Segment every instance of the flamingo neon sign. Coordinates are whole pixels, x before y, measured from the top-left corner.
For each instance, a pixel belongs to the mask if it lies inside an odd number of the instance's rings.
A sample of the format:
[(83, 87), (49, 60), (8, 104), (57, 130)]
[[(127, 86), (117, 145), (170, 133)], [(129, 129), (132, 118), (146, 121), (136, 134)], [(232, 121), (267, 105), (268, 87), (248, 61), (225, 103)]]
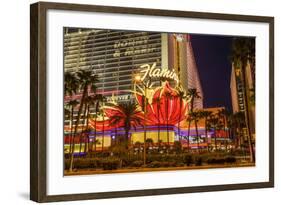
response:
[(153, 77), (166, 79), (170, 79), (176, 81), (178, 83), (179, 83), (179, 79), (174, 69), (171, 70), (166, 68), (164, 69), (156, 68), (156, 63), (153, 63), (151, 66), (148, 64), (141, 65), (140, 68), (143, 69), (139, 72), (144, 73), (142, 77), (141, 76), (141, 81), (143, 81), (148, 77)]

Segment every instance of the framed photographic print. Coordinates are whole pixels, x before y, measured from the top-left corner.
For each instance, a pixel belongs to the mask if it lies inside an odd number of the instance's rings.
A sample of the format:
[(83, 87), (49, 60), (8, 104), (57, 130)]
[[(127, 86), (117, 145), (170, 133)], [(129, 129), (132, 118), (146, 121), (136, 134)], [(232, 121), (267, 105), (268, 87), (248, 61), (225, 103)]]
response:
[(30, 180), (30, 199), (39, 202), (44, 202), (169, 194), (274, 187), (274, 179), (274, 18), (270, 17), (164, 10), (40, 2), (31, 5), (30, 43), (31, 83), (30, 117), (31, 121)]

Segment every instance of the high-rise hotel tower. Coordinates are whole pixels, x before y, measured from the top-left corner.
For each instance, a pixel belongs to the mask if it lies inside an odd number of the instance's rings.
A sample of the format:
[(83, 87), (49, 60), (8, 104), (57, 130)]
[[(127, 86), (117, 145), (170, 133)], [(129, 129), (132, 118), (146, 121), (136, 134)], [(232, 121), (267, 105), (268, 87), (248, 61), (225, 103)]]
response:
[[(64, 35), (64, 72), (75, 72), (84, 69), (91, 69), (99, 76), (98, 91), (109, 99), (113, 96), (119, 101), (128, 101), (132, 96), (130, 90), (132, 90), (134, 76), (140, 72), (140, 66), (144, 64), (151, 64), (156, 63), (156, 68), (163, 68), (175, 69), (180, 79), (180, 83), (185, 90), (192, 88), (196, 88), (202, 98), (194, 100), (194, 108), (203, 108), (203, 93), (192, 48), (189, 34), (171, 34), (155, 32), (130, 31), (110, 30), (86, 29), (65, 28)], [(158, 86), (161, 82), (157, 80), (154, 86)]]

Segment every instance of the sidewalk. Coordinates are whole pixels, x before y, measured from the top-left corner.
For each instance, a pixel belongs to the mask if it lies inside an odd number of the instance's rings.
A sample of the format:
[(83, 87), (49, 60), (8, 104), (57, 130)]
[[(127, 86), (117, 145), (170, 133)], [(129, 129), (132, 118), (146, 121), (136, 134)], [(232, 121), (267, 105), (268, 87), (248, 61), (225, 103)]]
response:
[(170, 167), (150, 168), (128, 168), (113, 170), (100, 170), (102, 169), (97, 170), (91, 169), (79, 170), (71, 172), (67, 171), (64, 171), (64, 175), (67, 176), (83, 175), (102, 174), (124, 173), (144, 172), (165, 171), (179, 171), (186, 170), (205, 169), (224, 168), (229, 168), (248, 167), (252, 167), (256, 165), (253, 163), (244, 163), (242, 164), (234, 164), (214, 165), (210, 165), (194, 166), (174, 167)]

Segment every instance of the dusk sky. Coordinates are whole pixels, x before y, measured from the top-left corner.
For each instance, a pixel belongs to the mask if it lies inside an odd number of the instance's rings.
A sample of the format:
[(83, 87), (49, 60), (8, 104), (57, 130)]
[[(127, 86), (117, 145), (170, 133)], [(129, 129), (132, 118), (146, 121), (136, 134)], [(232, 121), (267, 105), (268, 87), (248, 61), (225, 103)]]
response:
[(232, 110), (231, 99), (230, 87), (231, 65), (229, 58), (231, 50), (232, 38), (233, 37), (221, 36), (203, 35), (191, 34), (191, 40), (195, 58), (201, 82), (204, 95), (204, 107), (216, 107), (223, 106), (227, 108), (228, 110)]

